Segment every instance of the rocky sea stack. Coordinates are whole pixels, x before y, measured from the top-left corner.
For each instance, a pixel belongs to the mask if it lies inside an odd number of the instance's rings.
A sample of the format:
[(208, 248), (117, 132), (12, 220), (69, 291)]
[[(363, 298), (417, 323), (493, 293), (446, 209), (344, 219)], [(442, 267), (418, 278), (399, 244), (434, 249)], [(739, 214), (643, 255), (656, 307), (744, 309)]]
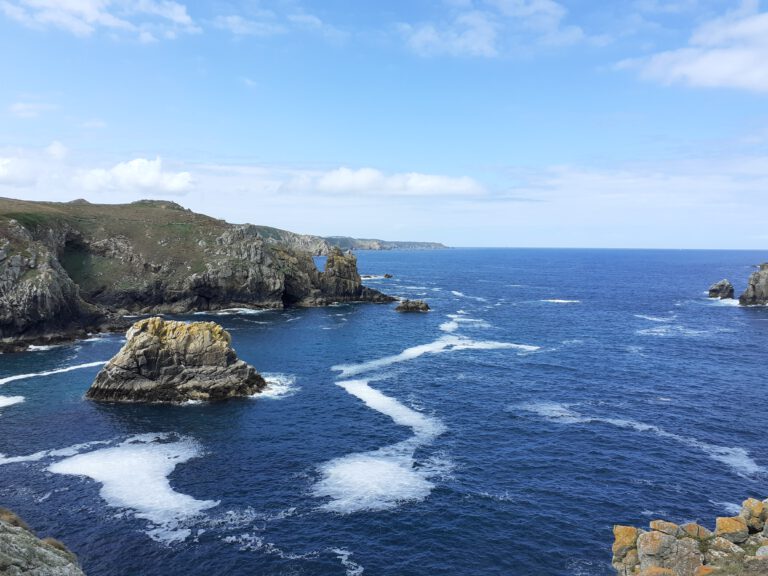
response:
[(0, 507), (0, 574), (11, 576), (85, 576), (79, 567), (76, 556), (71, 552), (60, 542), (52, 538), (40, 539), (32, 532), (25, 522), (12, 512)]
[(413, 312), (428, 312), (430, 308), (427, 303), (422, 300), (410, 300), (406, 299), (401, 302), (396, 308), (396, 312), (404, 312), (408, 313)]
[(216, 400), (253, 395), (263, 389), (266, 383), (253, 367), (238, 358), (232, 346), (230, 334), (214, 322), (187, 323), (154, 317), (136, 322), (128, 331), (126, 344), (101, 370), (85, 396), (92, 400), (116, 402), (178, 403), (193, 400)]
[(708, 293), (709, 298), (730, 299), (734, 298), (734, 288), (730, 281), (726, 279), (724, 279), (710, 286)]
[(765, 524), (768, 519), (768, 500), (762, 501), (751, 498), (743, 502), (741, 511), (738, 516), (717, 518), (714, 532), (696, 523), (679, 525), (662, 520), (650, 521), (650, 532), (629, 526), (614, 525), (613, 566), (620, 576), (699, 576), (716, 575), (765, 576), (768, 572), (768, 531)]
[(739, 298), (739, 303), (744, 306), (757, 305), (764, 305), (768, 304), (768, 263), (763, 263), (756, 272), (752, 273), (748, 280), (748, 284), (746, 289)]

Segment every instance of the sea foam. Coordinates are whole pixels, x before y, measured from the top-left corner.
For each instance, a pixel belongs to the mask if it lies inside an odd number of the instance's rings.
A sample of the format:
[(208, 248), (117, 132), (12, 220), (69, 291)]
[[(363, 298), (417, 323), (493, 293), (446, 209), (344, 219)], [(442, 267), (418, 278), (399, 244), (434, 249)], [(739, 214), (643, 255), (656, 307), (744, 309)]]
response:
[(761, 467), (751, 457), (748, 451), (740, 447), (731, 447), (712, 444), (690, 437), (672, 433), (658, 426), (627, 419), (585, 416), (573, 410), (566, 405), (553, 402), (539, 402), (518, 405), (513, 408), (534, 413), (551, 421), (564, 424), (595, 423), (601, 423), (625, 429), (629, 429), (643, 433), (650, 433), (682, 444), (701, 451), (714, 460), (725, 464), (739, 475), (752, 475), (766, 472), (765, 468)]
[(175, 467), (201, 455), (201, 450), (197, 443), (187, 438), (172, 440), (169, 434), (142, 434), (128, 439), (115, 446), (78, 454), (50, 465), (48, 470), (54, 473), (89, 477), (102, 485), (100, 494), (109, 506), (132, 510), (137, 518), (148, 520), (152, 525), (148, 533), (155, 540), (166, 542), (183, 540), (190, 534), (190, 530), (182, 527), (181, 522), (219, 504), (218, 501), (196, 499), (188, 495), (177, 492), (171, 488), (168, 478)]
[(469, 350), (515, 349), (524, 352), (530, 352), (538, 350), (538, 346), (527, 345), (504, 342), (488, 341), (479, 341), (455, 335), (446, 335), (432, 342), (407, 348), (398, 354), (381, 358), (358, 364), (346, 364), (332, 366), (333, 370), (341, 372), (341, 377), (350, 377), (387, 367), (394, 364), (404, 362), (418, 358), (426, 354), (437, 354), (454, 351)]
[(300, 389), (296, 384), (296, 379), (294, 376), (278, 373), (266, 373), (261, 374), (267, 383), (267, 387), (252, 397), (257, 398), (282, 399), (296, 394)]
[(22, 396), (11, 396), (13, 397), (0, 396), (0, 408), (8, 407), (9, 406), (23, 402), (26, 399)]
[(94, 362), (60, 368), (42, 372), (22, 374), (10, 376), (4, 378), (0, 378), (0, 385), (6, 384), (14, 381), (57, 374), (82, 369), (104, 365), (107, 361), (100, 361)]

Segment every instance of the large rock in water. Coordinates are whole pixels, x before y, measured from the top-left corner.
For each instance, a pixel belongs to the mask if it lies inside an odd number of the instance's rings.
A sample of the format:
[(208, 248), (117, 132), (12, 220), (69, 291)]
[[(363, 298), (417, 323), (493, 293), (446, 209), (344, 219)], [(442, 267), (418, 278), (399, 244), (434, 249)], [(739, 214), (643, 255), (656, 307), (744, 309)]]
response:
[(728, 279), (724, 279), (710, 286), (708, 293), (709, 298), (732, 299), (734, 296), (734, 288)]
[(0, 508), (0, 574), (11, 576), (85, 576), (79, 567), (75, 555), (59, 542), (51, 538), (39, 539), (18, 516), (6, 509)]
[(427, 312), (431, 309), (428, 304), (422, 300), (411, 300), (405, 299), (394, 309), (398, 312)]
[(739, 303), (744, 306), (755, 305), (763, 305), (768, 304), (768, 263), (764, 263), (760, 265), (759, 270), (750, 275), (748, 282), (747, 289), (743, 292), (739, 298)]
[(234, 397), (250, 396), (262, 390), (266, 383), (253, 367), (238, 359), (231, 345), (231, 337), (221, 326), (212, 322), (185, 323), (154, 317), (136, 322), (127, 332), (127, 342), (99, 373), (86, 395), (88, 399), (118, 402), (157, 402), (176, 403), (191, 400), (219, 400)]

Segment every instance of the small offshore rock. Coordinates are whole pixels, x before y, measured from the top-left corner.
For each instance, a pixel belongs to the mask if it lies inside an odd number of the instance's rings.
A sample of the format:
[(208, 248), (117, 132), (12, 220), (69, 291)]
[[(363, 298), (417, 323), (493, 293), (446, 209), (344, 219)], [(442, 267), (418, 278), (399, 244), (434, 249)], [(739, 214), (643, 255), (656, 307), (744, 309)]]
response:
[(385, 273), (384, 276), (385, 279), (389, 279), (393, 278), (393, 275), (388, 273)]
[(730, 281), (726, 279), (724, 279), (710, 286), (708, 294), (709, 298), (732, 299), (734, 296), (734, 288)]
[(115, 402), (178, 403), (191, 400), (219, 400), (235, 397), (250, 396), (261, 391), (267, 384), (253, 367), (238, 358), (232, 346), (230, 334), (215, 322), (193, 322), (166, 321), (160, 316), (137, 321), (127, 332), (127, 342), (99, 373), (86, 395), (88, 399)]
[(427, 303), (422, 300), (410, 300), (406, 299), (401, 302), (396, 308), (396, 312), (428, 312), (430, 308)]

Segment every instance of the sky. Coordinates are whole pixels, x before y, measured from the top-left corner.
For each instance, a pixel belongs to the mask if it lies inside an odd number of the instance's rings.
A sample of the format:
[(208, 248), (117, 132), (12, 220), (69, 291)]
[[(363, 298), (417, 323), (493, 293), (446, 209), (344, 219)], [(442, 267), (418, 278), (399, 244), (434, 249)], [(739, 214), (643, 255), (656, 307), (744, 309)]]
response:
[(263, 224), (309, 234), (440, 242), (455, 246), (768, 249), (768, 7), (757, 0), (615, 0), (206, 0), (0, 0), (0, 196), (36, 200), (120, 203), (146, 198), (164, 199), (231, 222)]

